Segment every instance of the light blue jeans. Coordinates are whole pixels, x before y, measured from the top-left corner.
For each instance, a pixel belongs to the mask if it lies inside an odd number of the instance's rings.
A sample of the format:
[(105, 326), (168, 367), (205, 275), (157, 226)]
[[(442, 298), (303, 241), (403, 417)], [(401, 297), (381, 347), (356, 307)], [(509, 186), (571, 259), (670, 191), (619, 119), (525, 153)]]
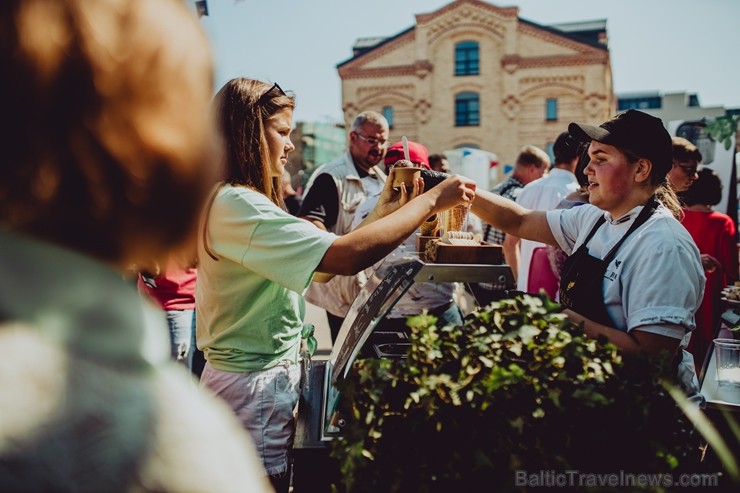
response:
[(266, 370), (239, 373), (216, 370), (207, 362), (200, 381), (201, 386), (205, 387), (228, 403), (252, 438), (267, 474), (271, 476), (278, 475), (288, 472), (295, 430), (295, 416), (300, 395), (301, 375), (301, 365), (296, 363), (284, 362)]
[(195, 310), (171, 310), (166, 312), (166, 317), (169, 329), (171, 349), (171, 354), (174, 359), (184, 365), (192, 371), (193, 359), (196, 345), (195, 341), (196, 333), (196, 321)]

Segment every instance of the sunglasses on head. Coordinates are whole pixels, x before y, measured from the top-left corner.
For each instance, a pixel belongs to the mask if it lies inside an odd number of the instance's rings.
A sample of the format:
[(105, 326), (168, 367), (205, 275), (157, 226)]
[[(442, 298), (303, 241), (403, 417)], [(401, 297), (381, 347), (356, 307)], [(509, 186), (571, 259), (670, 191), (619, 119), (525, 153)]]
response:
[(262, 102), (269, 94), (275, 90), (279, 91), (279, 95), (284, 96), (286, 96), (286, 94), (279, 85), (278, 83), (274, 83), (271, 87), (262, 94), (257, 101), (258, 104)]

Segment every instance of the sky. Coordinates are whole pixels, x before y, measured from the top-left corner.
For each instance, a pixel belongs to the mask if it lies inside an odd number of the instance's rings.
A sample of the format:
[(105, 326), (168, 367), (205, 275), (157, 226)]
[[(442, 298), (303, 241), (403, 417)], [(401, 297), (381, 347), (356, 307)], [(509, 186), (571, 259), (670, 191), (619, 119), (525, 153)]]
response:
[[(358, 38), (394, 35), (414, 25), (416, 14), (431, 13), (448, 4), (452, 0), (376, 0), (372, 2), (354, 0), (208, 0), (209, 15), (200, 19), (210, 39), (216, 62), (216, 90), (231, 78), (241, 76), (279, 83), (282, 88), (295, 92), (297, 103), (293, 121), (342, 122), (341, 87), (336, 66), (352, 57), (352, 45)], [(519, 6), (519, 17), (543, 25), (570, 22), (606, 19), (615, 93), (646, 91), (697, 93), (702, 107), (740, 108), (740, 0), (530, 0), (496, 1), (490, 0), (491, 4), (501, 7)]]

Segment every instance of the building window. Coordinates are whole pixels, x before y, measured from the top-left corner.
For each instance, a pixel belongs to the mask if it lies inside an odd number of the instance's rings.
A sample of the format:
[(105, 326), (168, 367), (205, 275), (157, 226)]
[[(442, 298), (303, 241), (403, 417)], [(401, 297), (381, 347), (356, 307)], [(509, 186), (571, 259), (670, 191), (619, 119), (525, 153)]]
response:
[(384, 106), (382, 109), (382, 114), (386, 119), (388, 122), (390, 128), (393, 128), (394, 124), (393, 116), (393, 107), (391, 106)]
[(455, 45), (455, 76), (474, 75), (479, 75), (479, 43), (472, 41), (463, 41)]
[(546, 98), (546, 121), (557, 121), (558, 117), (558, 109), (557, 98)]
[(472, 92), (465, 92), (455, 95), (455, 126), (476, 126), (480, 125), (479, 98), (478, 93)]

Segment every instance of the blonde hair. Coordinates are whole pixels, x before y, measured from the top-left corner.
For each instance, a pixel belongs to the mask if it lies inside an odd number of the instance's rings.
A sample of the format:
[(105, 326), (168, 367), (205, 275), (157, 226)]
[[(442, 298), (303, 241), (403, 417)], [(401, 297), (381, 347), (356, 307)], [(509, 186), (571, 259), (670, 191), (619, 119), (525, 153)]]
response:
[(117, 263), (135, 262), (137, 257), (155, 257), (191, 238), (197, 214), (219, 172), (218, 147), (209, 111), (212, 73), (210, 49), (193, 13), (176, 0), (5, 0), (0, 5), (0, 66), (5, 76), (0, 79), (3, 158), (0, 162), (0, 221), (3, 226), (76, 249), (105, 261)]

